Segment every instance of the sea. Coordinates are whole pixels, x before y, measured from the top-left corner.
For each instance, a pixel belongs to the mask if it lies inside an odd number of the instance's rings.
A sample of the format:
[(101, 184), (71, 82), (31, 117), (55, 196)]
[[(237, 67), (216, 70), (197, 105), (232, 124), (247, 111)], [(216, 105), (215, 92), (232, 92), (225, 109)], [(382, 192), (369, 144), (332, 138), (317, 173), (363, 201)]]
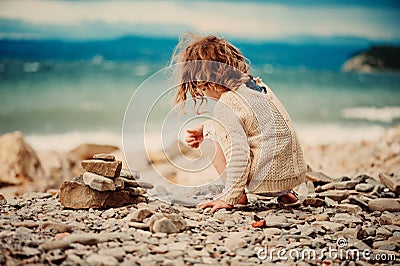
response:
[[(171, 41), (164, 44), (162, 40), (157, 40), (158, 46), (146, 46), (146, 40), (141, 40), (141, 46), (134, 49), (130, 45), (118, 46), (103, 42), (100, 50), (98, 42), (80, 44), (63, 42), (19, 41), (0, 41), (0, 134), (20, 130), (35, 149), (67, 151), (82, 143), (113, 144), (121, 147), (125, 114), (128, 107), (138, 110), (139, 122), (154, 103), (155, 95), (164, 95), (169, 86), (162, 78), (175, 42)], [(285, 106), (291, 117), (302, 141), (307, 144), (320, 144), (377, 139), (385, 129), (400, 125), (400, 72), (365, 73), (341, 72), (341, 65), (350, 55), (363, 47), (331, 48), (325, 46), (315, 53), (307, 47), (308, 54), (299, 59), (273, 57), (265, 51), (265, 47), (257, 45), (257, 51), (244, 45), (244, 50), (250, 51), (251, 72), (254, 76), (259, 77), (271, 88)], [(143, 125), (138, 124), (130, 128), (130, 133), (139, 137), (143, 135)], [(160, 124), (165, 121), (163, 111), (151, 122)], [(173, 108), (172, 97), (163, 97), (166, 108)], [(143, 89), (140, 100), (133, 100), (139, 89)], [(281, 46), (278, 54), (285, 54), (286, 45)], [(291, 47), (290, 54), (295, 54), (296, 47)], [(135, 39), (129, 39), (128, 43), (135, 44)], [(263, 58), (256, 55), (266, 54)], [(129, 55), (124, 58), (124, 51)]]

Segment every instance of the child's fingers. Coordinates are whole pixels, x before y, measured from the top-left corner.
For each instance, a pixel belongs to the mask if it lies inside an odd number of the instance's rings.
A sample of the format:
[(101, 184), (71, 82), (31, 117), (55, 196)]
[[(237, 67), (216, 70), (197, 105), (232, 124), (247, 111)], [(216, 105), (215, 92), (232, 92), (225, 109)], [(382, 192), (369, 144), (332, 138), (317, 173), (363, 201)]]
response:
[(198, 131), (198, 129), (187, 129), (186, 132), (189, 133), (197, 133)]
[(190, 141), (186, 141), (186, 144), (193, 148), (197, 148), (199, 146), (200, 142), (197, 140), (194, 140)]
[(202, 130), (196, 129), (189, 129), (185, 131), (190, 135), (195, 136), (201, 136), (202, 134)]
[(199, 205), (196, 207), (203, 209), (208, 208), (206, 207), (210, 207), (213, 205), (210, 203), (204, 203)]

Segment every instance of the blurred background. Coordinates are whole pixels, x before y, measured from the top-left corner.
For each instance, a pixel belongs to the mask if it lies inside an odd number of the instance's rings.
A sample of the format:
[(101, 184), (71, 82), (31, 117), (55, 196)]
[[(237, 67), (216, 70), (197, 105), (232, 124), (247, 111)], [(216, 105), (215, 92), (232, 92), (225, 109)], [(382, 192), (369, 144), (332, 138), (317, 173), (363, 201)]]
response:
[[(353, 0), (297, 1), (176, 1), (0, 1), (0, 134), (17, 130), (22, 131), (36, 149), (67, 150), (83, 142), (92, 142), (121, 145), (121, 135), (124, 112), (133, 93), (147, 77), (166, 66), (182, 32), (193, 31), (202, 34), (217, 34), (226, 38), (239, 48), (251, 62), (251, 73), (262, 78), (274, 91), (288, 110), (303, 141), (307, 143), (322, 143), (373, 138), (380, 134), (384, 129), (400, 124), (400, 3), (396, 1)], [(143, 109), (151, 104), (143, 101)], [(161, 88), (153, 87), (155, 94)]]

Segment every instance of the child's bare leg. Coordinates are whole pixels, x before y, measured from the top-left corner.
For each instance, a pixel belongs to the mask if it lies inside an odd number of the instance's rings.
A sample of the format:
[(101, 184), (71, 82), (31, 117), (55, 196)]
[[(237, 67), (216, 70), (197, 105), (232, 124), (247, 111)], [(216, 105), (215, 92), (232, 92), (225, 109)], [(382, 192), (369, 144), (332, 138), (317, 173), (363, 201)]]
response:
[[(226, 177), (225, 173), (226, 165), (226, 160), (224, 154), (220, 145), (218, 142), (215, 142), (216, 149), (216, 153), (214, 158), (213, 160), (213, 164), (215, 168), (222, 180), (225, 185), (226, 183)], [(238, 203), (239, 204), (247, 204), (248, 202), (248, 200), (246, 195), (243, 191), (243, 194), (241, 198)]]

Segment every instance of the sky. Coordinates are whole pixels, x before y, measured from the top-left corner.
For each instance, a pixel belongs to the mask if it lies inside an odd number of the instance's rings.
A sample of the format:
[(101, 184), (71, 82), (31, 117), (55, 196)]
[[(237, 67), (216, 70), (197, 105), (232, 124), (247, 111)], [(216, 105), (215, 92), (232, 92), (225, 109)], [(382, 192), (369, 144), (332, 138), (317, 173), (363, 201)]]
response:
[(232, 38), (255, 40), (287, 40), (306, 37), (328, 38), (338, 36), (362, 38), (371, 40), (394, 41), (400, 41), (400, 6), (399, 1), (346, 0), (307, 0), (299, 1), (295, 0), (257, 1), (190, 1), (177, 0), (173, 1), (0, 1), (0, 38), (29, 38), (82, 40), (89, 39), (107, 39), (130, 35), (170, 37), (177, 37), (184, 31), (194, 31), (200, 33), (217, 33)]

